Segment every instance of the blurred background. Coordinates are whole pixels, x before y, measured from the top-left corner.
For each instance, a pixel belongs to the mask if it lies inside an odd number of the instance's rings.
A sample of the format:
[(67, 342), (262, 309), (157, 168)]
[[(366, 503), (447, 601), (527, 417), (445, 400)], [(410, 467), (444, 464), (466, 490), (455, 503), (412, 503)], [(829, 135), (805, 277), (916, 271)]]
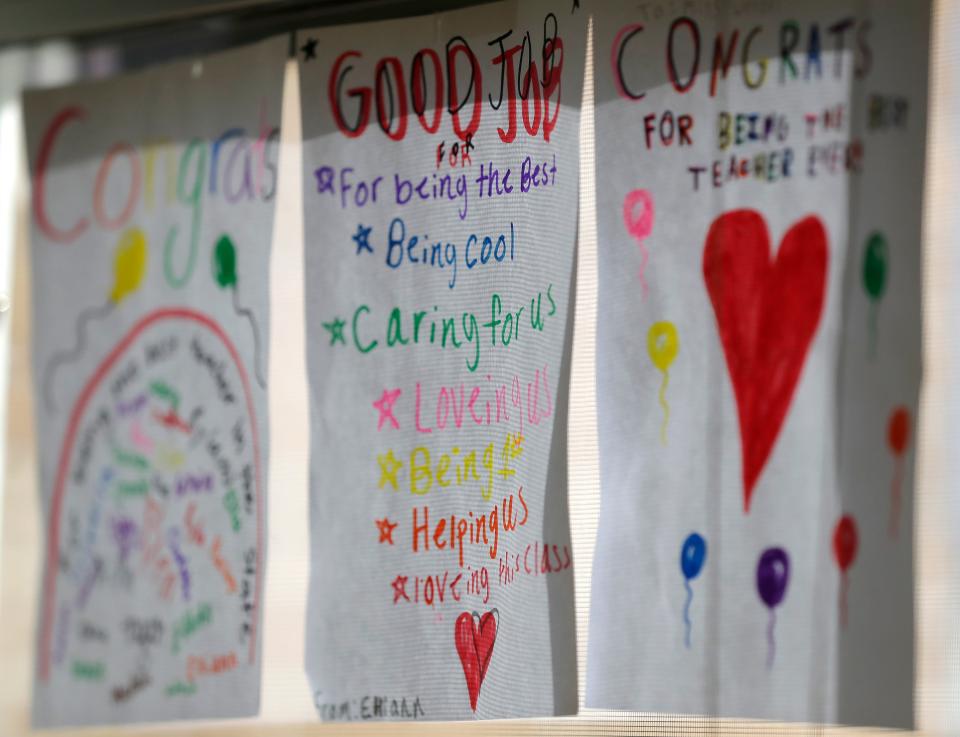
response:
[[(5, 0), (0, 3), (0, 417), (6, 430), (0, 439), (0, 736), (29, 735), (33, 648), (41, 562), (41, 532), (30, 360), (30, 266), (27, 216), (29, 195), (19, 100), (19, 90), (111, 75), (169, 58), (195, 55), (302, 27), (383, 18), (473, 4), (465, 2), (322, 1), (318, 2), (183, 0), (112, 2), (108, 0)], [(300, 194), (300, 116), (296, 63), (289, 62), (285, 78), (280, 184), (274, 228), (271, 280), (271, 370), (290, 378), (271, 386), (270, 539), (266, 589), (262, 709), (257, 721), (173, 724), (138, 728), (148, 734), (249, 735), (420, 734), (640, 734), (644, 735), (825, 734), (835, 730), (813, 725), (792, 725), (586, 710), (577, 718), (477, 724), (318, 725), (303, 665), (308, 558), (307, 472), (308, 433), (302, 290), (302, 200)], [(920, 421), (916, 498), (917, 655), (916, 708), (919, 729), (928, 734), (960, 734), (960, 542), (960, 372), (960, 296), (952, 280), (960, 278), (957, 194), (960, 176), (960, 0), (935, 1), (930, 57), (930, 96), (924, 239), (924, 342), (925, 380)], [(586, 105), (583, 118), (578, 301), (576, 305), (569, 464), (572, 526), (574, 542), (580, 671), (583, 675), (599, 491), (594, 371), (597, 253), (593, 184), (592, 72), (588, 57)], [(111, 734), (130, 731), (97, 728), (77, 734)], [(870, 731), (836, 729), (836, 734), (866, 734)]]

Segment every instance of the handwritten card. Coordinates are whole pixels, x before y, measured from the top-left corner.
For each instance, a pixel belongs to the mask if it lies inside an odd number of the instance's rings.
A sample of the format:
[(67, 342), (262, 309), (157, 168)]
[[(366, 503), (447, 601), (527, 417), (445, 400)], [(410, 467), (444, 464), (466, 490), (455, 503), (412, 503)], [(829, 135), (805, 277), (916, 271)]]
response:
[(907, 727), (913, 724), (912, 474), (920, 367), (920, 224), (924, 150), (929, 2), (755, 3), (649, 3), (598, 8), (596, 26), (599, 263), (598, 388), (602, 499), (592, 592), (586, 704), (593, 707)]
[(435, 720), (570, 714), (577, 708), (572, 558), (567, 511), (565, 443), (578, 175), (578, 140), (586, 19), (566, 4), (508, 2), (427, 17), (298, 33), (304, 139), (304, 187), (308, 371), (311, 388), (311, 571), (307, 639), (307, 668), (318, 713), (323, 720)]
[(192, 62), (181, 62), (112, 80), (26, 94), (25, 112), (33, 190), (31, 217), (34, 318), (34, 370), (44, 522), (46, 537), (37, 645), (34, 724), (50, 726), (251, 715), (258, 712), (266, 526), (268, 272), (279, 149), (280, 100), (286, 40), (280, 39)]

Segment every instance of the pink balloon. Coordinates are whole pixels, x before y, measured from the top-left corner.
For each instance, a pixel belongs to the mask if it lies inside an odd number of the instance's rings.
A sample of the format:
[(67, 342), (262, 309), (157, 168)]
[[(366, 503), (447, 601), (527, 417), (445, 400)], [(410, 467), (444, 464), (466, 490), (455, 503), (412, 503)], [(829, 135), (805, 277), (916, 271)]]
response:
[(647, 299), (648, 287), (645, 276), (645, 271), (648, 259), (648, 252), (644, 244), (644, 239), (652, 232), (654, 213), (653, 199), (649, 191), (642, 189), (636, 189), (626, 195), (623, 205), (623, 216), (626, 229), (630, 235), (636, 239), (641, 253), (641, 263), (639, 276), (643, 292), (643, 298)]
[[(636, 240), (642, 240), (648, 237), (652, 231), (654, 215), (654, 206), (652, 197), (646, 189), (637, 189), (632, 191), (626, 196), (623, 206), (623, 216), (626, 229)], [(638, 205), (643, 206), (638, 215), (636, 211)]]

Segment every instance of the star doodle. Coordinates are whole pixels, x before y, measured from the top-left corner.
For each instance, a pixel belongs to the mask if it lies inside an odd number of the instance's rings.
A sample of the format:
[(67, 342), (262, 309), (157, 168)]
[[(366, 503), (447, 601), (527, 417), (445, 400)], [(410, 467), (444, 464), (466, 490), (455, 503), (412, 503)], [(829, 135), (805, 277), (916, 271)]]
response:
[(397, 479), (397, 472), (402, 468), (403, 464), (395, 458), (391, 448), (385, 456), (378, 454), (377, 458), (381, 473), (377, 488), (383, 489), (388, 482), (395, 491), (398, 490)]
[(384, 388), (383, 394), (379, 400), (373, 402), (373, 407), (379, 411), (377, 428), (380, 432), (385, 421), (389, 421), (394, 429), (400, 429), (399, 424), (393, 414), (393, 407), (401, 393), (401, 389), (398, 388), (391, 391)]
[(356, 252), (358, 256), (363, 250), (374, 253), (373, 249), (369, 243), (369, 237), (372, 230), (372, 226), (368, 227), (364, 227), (362, 224), (358, 224), (357, 232), (352, 237), (357, 247)]
[(345, 345), (346, 341), (344, 335), (345, 320), (337, 316), (333, 321), (322, 323), (323, 327), (330, 332), (330, 341), (329, 345), (332, 346), (339, 342)]
[(300, 48), (300, 49), (304, 56), (304, 62), (316, 59), (316, 50), (318, 42), (318, 39), (309, 36), (307, 40)]
[(378, 543), (383, 543), (385, 542), (391, 545), (394, 544), (392, 537), (393, 531), (399, 524), (392, 522), (386, 517), (381, 520), (374, 520), (379, 532), (379, 538)]
[(395, 605), (401, 597), (409, 602), (410, 600), (405, 590), (405, 586), (407, 582), (408, 576), (398, 575), (391, 584), (394, 590), (393, 597), (394, 595), (393, 602)]

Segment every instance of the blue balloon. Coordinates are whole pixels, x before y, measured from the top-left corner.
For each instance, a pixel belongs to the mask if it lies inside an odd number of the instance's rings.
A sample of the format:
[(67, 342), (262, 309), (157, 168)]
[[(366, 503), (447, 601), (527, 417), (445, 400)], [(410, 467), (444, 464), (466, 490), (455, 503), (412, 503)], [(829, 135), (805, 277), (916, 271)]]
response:
[(697, 533), (691, 533), (685, 540), (682, 547), (680, 557), (680, 565), (683, 575), (687, 580), (691, 580), (697, 577), (701, 571), (705, 562), (706, 556), (706, 542), (702, 536)]

